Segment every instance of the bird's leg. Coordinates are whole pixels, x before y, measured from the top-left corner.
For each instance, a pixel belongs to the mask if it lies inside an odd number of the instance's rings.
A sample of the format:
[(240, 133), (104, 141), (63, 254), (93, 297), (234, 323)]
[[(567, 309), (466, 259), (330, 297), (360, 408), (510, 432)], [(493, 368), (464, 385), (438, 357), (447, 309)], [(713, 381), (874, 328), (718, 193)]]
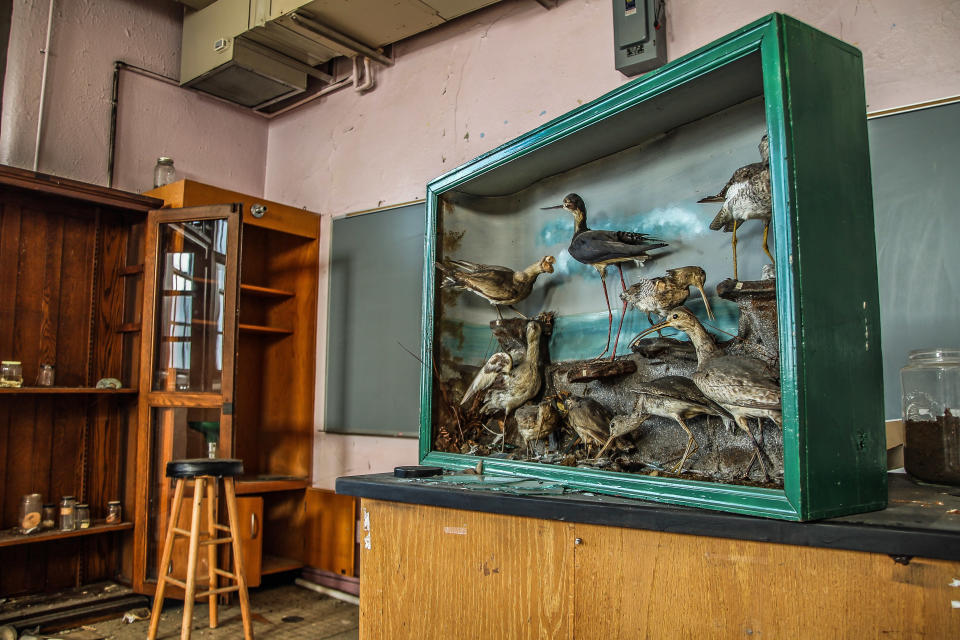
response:
[(508, 414), (506, 414), (501, 422), (501, 454), (505, 451), (506, 427), (506, 421), (508, 417)]
[(678, 423), (688, 435), (688, 441), (683, 455), (679, 463), (673, 468), (673, 473), (682, 473), (682, 469), (685, 462), (690, 455), (699, 449), (699, 445), (693, 436), (692, 432), (680, 416), (674, 416)]
[(767, 243), (768, 233), (770, 224), (770, 220), (766, 220), (764, 228), (763, 237), (764, 250), (767, 255), (771, 261), (772, 265), (776, 263), (771, 253), (768, 248)]
[(498, 315), (498, 320), (501, 324), (503, 319), (502, 314), (500, 307), (500, 305), (494, 305)]
[(610, 436), (599, 452), (597, 454), (596, 458), (599, 458), (615, 439), (618, 436)]
[[(616, 337), (614, 341), (613, 352), (610, 359), (612, 361), (615, 359), (619, 337), (623, 324), (628, 303), (627, 300), (624, 300), (617, 331)], [(626, 285), (623, 277), (622, 266), (617, 262), (617, 266), (619, 273), (622, 287), (622, 291), (626, 291)], [(611, 326), (612, 324), (612, 316), (611, 318)]]
[(514, 311), (517, 314), (524, 319), (529, 321), (530, 319), (518, 310), (512, 305), (508, 305), (510, 309)]
[(599, 359), (603, 357), (609, 349), (610, 342), (610, 338), (612, 331), (612, 310), (610, 306), (608, 294), (605, 282), (605, 266), (599, 269), (601, 277), (601, 281), (606, 303), (608, 310), (608, 334), (605, 348), (602, 353), (598, 355), (595, 359)]
[(734, 276), (734, 280), (737, 281), (738, 280), (737, 257), (737, 238), (736, 236), (738, 220), (735, 217), (733, 221), (732, 242), (733, 260)]
[(737, 423), (742, 429), (746, 431), (754, 448), (754, 451), (748, 464), (745, 472), (745, 476), (749, 477), (749, 473), (755, 459), (759, 462), (762, 471), (764, 475), (764, 480), (769, 480), (769, 475), (768, 475), (761, 451), (750, 429), (748, 419), (738, 417), (736, 419)]

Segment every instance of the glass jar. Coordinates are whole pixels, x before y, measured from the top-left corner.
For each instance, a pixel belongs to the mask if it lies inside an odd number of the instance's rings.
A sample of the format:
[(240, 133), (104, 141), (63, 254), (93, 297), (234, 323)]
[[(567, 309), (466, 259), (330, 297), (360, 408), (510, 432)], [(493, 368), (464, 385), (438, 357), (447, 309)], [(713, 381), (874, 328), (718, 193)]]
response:
[(33, 533), (39, 530), (41, 521), (42, 499), (42, 495), (38, 493), (33, 493), (22, 496), (19, 517), (19, 529), (20, 533), (25, 534)]
[(960, 484), (960, 348), (934, 348), (910, 351), (908, 364), (901, 369), (902, 405), (904, 425), (904, 467), (910, 475), (920, 480), (936, 483)]
[(122, 507), (120, 501), (108, 501), (108, 509), (106, 517), (106, 524), (119, 524), (122, 520)]
[(173, 159), (168, 157), (158, 157), (154, 170), (154, 188), (162, 187), (175, 181), (176, 177)]
[(54, 384), (54, 373), (55, 373), (53, 365), (49, 364), (41, 364), (38, 370), (37, 381), (37, 385), (43, 387), (52, 387)]
[(2, 361), (0, 364), (0, 387), (15, 388), (21, 387), (23, 382), (22, 371), (22, 366), (20, 361)]
[(76, 504), (76, 523), (78, 529), (89, 529), (92, 523), (89, 505), (85, 503)]
[(40, 524), (42, 530), (51, 530), (56, 528), (57, 524), (57, 505), (54, 503), (45, 503), (42, 507), (41, 526)]
[(74, 496), (64, 496), (60, 502), (59, 527), (60, 531), (71, 531), (76, 529), (76, 501)]

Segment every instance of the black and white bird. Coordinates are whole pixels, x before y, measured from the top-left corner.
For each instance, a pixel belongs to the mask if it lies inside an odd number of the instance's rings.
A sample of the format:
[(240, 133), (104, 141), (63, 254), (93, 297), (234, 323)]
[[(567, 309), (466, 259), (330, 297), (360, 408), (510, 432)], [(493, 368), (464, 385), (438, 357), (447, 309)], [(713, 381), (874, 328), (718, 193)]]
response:
[[(587, 225), (587, 214), (583, 199), (573, 192), (564, 197), (562, 204), (543, 208), (545, 210), (562, 209), (573, 215), (575, 223), (574, 232), (568, 250), (571, 257), (580, 262), (594, 267), (600, 275), (606, 304), (608, 308), (608, 333), (605, 348), (598, 358), (604, 356), (609, 349), (612, 330), (612, 311), (605, 282), (605, 274), (608, 266), (617, 265), (623, 292), (627, 289), (622, 270), (622, 264), (626, 262), (641, 264), (651, 257), (649, 251), (667, 246), (667, 244), (645, 234), (627, 231), (607, 230), (592, 230)], [(611, 360), (615, 358), (617, 344), (627, 303), (624, 302), (617, 334), (614, 344)]]

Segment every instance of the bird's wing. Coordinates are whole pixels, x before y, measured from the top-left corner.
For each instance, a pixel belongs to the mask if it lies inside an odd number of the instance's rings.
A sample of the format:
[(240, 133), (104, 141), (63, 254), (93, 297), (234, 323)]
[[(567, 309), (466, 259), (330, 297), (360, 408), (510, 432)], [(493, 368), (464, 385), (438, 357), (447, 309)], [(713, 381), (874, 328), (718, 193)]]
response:
[(732, 231), (733, 218), (732, 217), (728, 207), (725, 202), (708, 227), (712, 230), (717, 230)]
[(477, 394), (491, 387), (501, 375), (510, 371), (512, 367), (512, 358), (506, 352), (497, 352), (492, 355), (477, 374), (461, 400), (461, 405), (465, 405)]
[(781, 393), (779, 380), (771, 374), (768, 366), (754, 358), (734, 356), (721, 356), (710, 361), (707, 366), (694, 374), (693, 378), (698, 387), (711, 399), (720, 404), (747, 408), (776, 410), (781, 408)]
[(627, 258), (635, 256), (641, 256), (651, 250), (667, 246), (667, 244), (644, 234), (624, 231), (590, 230), (577, 235), (572, 241), (568, 250), (571, 256), (581, 262), (588, 264), (596, 264), (617, 258)]
[(510, 270), (487, 270), (470, 273), (455, 273), (453, 279), (463, 286), (494, 302), (506, 302), (513, 301), (519, 291), (513, 278), (514, 272)]
[(666, 376), (647, 382), (636, 383), (631, 389), (635, 392), (660, 397), (687, 400), (701, 404), (707, 404), (711, 402), (690, 378), (683, 376)]
[(463, 260), (455, 259), (447, 259), (442, 263), (449, 268), (468, 273), (474, 273), (484, 271), (501, 271), (508, 272), (512, 274), (514, 270), (498, 265), (490, 265)]

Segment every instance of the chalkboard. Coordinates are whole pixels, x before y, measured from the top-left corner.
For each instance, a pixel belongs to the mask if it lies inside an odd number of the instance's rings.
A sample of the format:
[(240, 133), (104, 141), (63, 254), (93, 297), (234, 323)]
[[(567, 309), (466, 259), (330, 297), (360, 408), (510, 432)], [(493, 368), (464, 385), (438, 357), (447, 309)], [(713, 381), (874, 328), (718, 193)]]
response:
[[(885, 411), (887, 419), (900, 418), (899, 368), (906, 363), (909, 350), (933, 347), (960, 347), (960, 274), (951, 257), (960, 259), (960, 161), (960, 102), (871, 119), (868, 123), (874, 200), (885, 390)], [(838, 286), (842, 286), (843, 274), (837, 274)]]
[(420, 367), (422, 278), (425, 217), (425, 205), (421, 203), (336, 219), (332, 222), (329, 292), (325, 411), (325, 430), (339, 433), (417, 437), (419, 428), (419, 375)]

